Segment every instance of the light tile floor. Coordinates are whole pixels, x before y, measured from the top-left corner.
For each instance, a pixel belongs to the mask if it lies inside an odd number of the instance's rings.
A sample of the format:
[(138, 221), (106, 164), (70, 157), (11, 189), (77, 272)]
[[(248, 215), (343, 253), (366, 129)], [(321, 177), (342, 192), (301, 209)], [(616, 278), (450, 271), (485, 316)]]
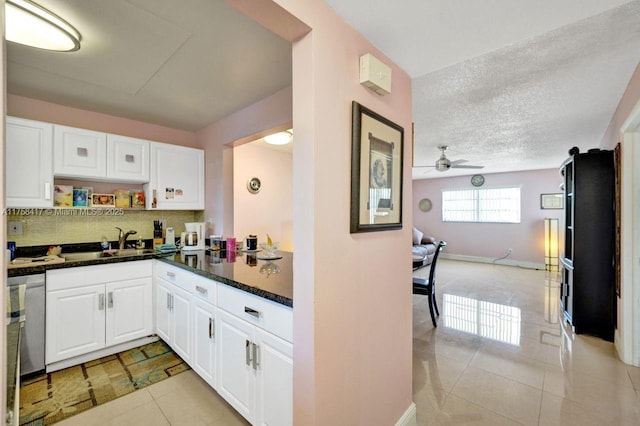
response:
[[(584, 335), (575, 336), (563, 327), (557, 306), (558, 294), (558, 274), (511, 267), (463, 262), (441, 259), (438, 266), (437, 299), (441, 314), (437, 328), (433, 328), (424, 296), (413, 295), (414, 332), (413, 377), (414, 401), (417, 407), (418, 425), (591, 425), (640, 425), (640, 368), (628, 366), (618, 360), (612, 343)], [(249, 424), (202, 380), (192, 370), (58, 423), (62, 426), (121, 425), (244, 425)], [(416, 276), (428, 276), (428, 267), (414, 272)]]
[[(565, 327), (558, 309), (558, 274), (504, 266), (455, 261), (440, 259), (437, 272), (437, 301), (441, 315), (436, 329), (432, 325), (425, 296), (413, 295), (414, 340), (413, 365), (413, 388), (419, 425), (624, 425), (640, 425), (640, 368), (629, 366), (619, 361), (613, 344), (594, 337), (575, 335)], [(425, 268), (414, 272), (414, 276), (428, 277), (429, 269)]]
[(249, 424), (208, 385), (192, 369), (176, 376), (137, 391), (103, 405), (98, 406), (56, 424), (62, 426), (103, 426), (107, 425), (120, 426), (141, 426), (145, 425), (162, 426), (174, 425), (203, 426), (244, 426)]

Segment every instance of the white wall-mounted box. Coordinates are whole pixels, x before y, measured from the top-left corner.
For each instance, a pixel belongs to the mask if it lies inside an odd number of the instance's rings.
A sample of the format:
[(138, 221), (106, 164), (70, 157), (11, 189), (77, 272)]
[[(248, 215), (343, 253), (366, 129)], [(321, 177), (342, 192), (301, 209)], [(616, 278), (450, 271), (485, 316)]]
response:
[(360, 83), (374, 91), (380, 95), (391, 94), (391, 68), (369, 53), (360, 57)]

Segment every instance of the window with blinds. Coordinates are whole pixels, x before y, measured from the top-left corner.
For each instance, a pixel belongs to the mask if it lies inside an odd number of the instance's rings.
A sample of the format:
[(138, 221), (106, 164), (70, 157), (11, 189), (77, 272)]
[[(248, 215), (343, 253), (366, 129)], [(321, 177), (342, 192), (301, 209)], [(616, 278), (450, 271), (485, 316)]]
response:
[(521, 204), (520, 193), (520, 187), (506, 187), (502, 188), (495, 188), (442, 190), (442, 208), (443, 222), (473, 222), (496, 223), (520, 223)]

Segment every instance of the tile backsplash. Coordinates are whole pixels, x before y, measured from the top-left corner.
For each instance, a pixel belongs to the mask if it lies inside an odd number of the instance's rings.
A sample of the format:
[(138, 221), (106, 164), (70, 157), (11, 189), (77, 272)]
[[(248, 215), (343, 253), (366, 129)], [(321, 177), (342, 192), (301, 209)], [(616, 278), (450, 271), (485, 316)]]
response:
[[(193, 222), (203, 222), (204, 211), (158, 211), (105, 209), (101, 215), (94, 215), (95, 209), (31, 209), (24, 212), (32, 214), (11, 214), (7, 216), (7, 221), (20, 221), (22, 225), (23, 235), (7, 235), (7, 241), (15, 241), (18, 247), (38, 245), (52, 245), (91, 242), (100, 241), (104, 235), (110, 242), (118, 239), (118, 230), (114, 227), (120, 227), (125, 231), (136, 230), (137, 234), (128, 238), (133, 241), (140, 236), (145, 239), (153, 239), (153, 220), (160, 220), (165, 221), (167, 227), (174, 227), (176, 238), (184, 229), (184, 223)], [(105, 215), (109, 211), (118, 215)]]

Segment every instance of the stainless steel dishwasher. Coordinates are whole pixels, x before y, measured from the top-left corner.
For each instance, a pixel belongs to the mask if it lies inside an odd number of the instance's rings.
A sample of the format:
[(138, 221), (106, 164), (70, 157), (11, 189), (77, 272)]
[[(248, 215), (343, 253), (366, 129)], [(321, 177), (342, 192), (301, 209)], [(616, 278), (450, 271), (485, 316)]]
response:
[(45, 369), (45, 274), (35, 274), (8, 278), (8, 285), (13, 286), (22, 284), (26, 284), (25, 298), (24, 302), (25, 308), (25, 322), (22, 330), (20, 356), (21, 356), (20, 369), (20, 374), (24, 375), (40, 371)]

